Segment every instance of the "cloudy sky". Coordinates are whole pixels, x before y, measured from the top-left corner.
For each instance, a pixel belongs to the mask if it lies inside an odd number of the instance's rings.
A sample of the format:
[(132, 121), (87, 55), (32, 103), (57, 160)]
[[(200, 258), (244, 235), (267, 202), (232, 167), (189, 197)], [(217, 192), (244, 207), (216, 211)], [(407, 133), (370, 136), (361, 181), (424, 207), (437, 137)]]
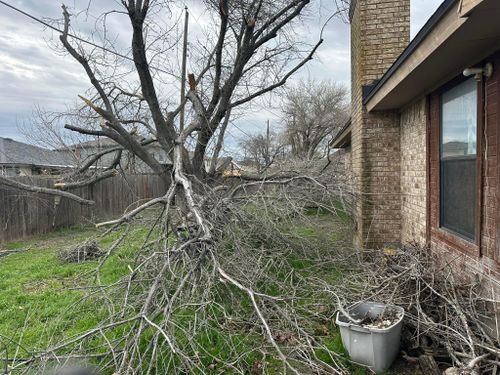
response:
[[(39, 107), (53, 111), (62, 110), (88, 88), (88, 82), (80, 67), (67, 56), (57, 51), (57, 35), (50, 31), (45, 30), (43, 26), (12, 10), (0, 3), (0, 103), (0, 136), (21, 140), (25, 140), (25, 135), (18, 129), (29, 119), (34, 108)], [(335, 20), (327, 25), (324, 36), (325, 41), (315, 61), (300, 72), (300, 77), (323, 79), (330, 79), (348, 84), (350, 72), (349, 53), (349, 26), (340, 20)], [(39, 18), (59, 18), (61, 12), (60, 1), (48, 0), (3, 0)], [(443, 0), (411, 0), (411, 29), (413, 37)], [(271, 121), (277, 121), (275, 109), (268, 112), (259, 111), (239, 120), (237, 127), (231, 129), (231, 136), (237, 138), (259, 130), (267, 117), (271, 117)], [(105, 0), (91, 0), (89, 12), (79, 16), (76, 28), (85, 31), (93, 27), (95, 22), (94, 14), (98, 14), (108, 6), (116, 6), (117, 1)], [(319, 4), (317, 16), (306, 24), (304, 32), (316, 39), (319, 34), (320, 27), (329, 16), (329, 4), (334, 0), (316, 0)], [(197, 0), (186, 0), (190, 5), (192, 30), (202, 27), (204, 18)], [(110, 18), (110, 24), (119, 43), (127, 43), (128, 35), (120, 31), (120, 18)], [(74, 9), (84, 9), (90, 0), (67, 0), (67, 5)], [(185, 2), (179, 0), (179, 6)]]

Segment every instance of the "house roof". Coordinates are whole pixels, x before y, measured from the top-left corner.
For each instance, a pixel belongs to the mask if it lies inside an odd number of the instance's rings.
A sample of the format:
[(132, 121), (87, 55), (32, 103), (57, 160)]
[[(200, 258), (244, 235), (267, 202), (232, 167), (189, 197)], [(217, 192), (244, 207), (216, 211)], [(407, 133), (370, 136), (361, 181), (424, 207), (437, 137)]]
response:
[[(364, 92), (363, 101), (368, 111), (381, 110), (399, 109), (416, 99), (426, 95), (462, 73), (464, 69), (478, 64), (487, 57), (500, 49), (500, 7), (497, 0), (445, 0), (394, 63), (374, 85)], [(351, 130), (350, 124), (346, 124), (332, 141), (332, 147), (344, 147)], [(356, 0), (351, 0), (351, 16), (356, 5)]]
[[(406, 59), (410, 58), (412, 54), (421, 43), (443, 17), (449, 9), (457, 0), (445, 0), (432, 15), (410, 43), (407, 47), (380, 79), (365, 96), (365, 103), (370, 100), (373, 96), (395, 72), (402, 64)], [(354, 4), (357, 0), (353, 0)]]
[[(111, 148), (119, 146), (119, 144), (113, 140), (107, 137), (104, 137), (93, 140), (77, 143), (66, 146), (59, 150), (65, 150), (90, 149), (94, 148), (99, 149)], [(162, 148), (156, 140), (155, 142), (148, 144), (146, 148)]]
[(74, 164), (68, 156), (62, 153), (55, 151), (31, 145), (13, 140), (9, 138), (4, 138), (0, 137), (0, 165), (30, 165), (62, 167), (67, 167)]
[(338, 132), (337, 134), (330, 143), (330, 147), (334, 148), (332, 149), (339, 148), (343, 148), (349, 145), (351, 140), (351, 118), (349, 118), (347, 122), (344, 125)]
[(459, 75), (467, 68), (479, 63), (492, 53), (499, 49), (500, 43), (500, 8), (497, 0), (445, 0), (417, 35), (394, 63), (368, 93), (364, 96), (364, 103), (369, 111), (401, 108), (416, 98), (426, 95), (453, 78)]

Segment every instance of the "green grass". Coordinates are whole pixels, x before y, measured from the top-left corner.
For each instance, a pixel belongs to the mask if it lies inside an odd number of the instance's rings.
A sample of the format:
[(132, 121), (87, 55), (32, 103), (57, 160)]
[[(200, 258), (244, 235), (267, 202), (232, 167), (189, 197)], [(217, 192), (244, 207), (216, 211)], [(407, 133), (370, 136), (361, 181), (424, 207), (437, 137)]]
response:
[[(14, 242), (4, 245), (5, 249), (22, 251), (0, 259), (0, 355), (6, 347), (11, 358), (19, 344), (20, 349), (18, 356), (23, 356), (95, 327), (104, 316), (105, 311), (99, 308), (91, 298), (82, 300), (84, 293), (80, 287), (95, 284), (94, 272), (98, 262), (94, 261), (77, 264), (62, 264), (57, 258), (57, 254), (61, 249), (75, 245), (90, 237), (98, 235), (98, 231), (88, 228), (74, 228), (56, 232), (25, 241)], [(253, 349), (268, 344), (263, 336), (257, 332), (235, 327), (231, 336), (221, 334), (215, 323), (191, 338), (201, 350), (197, 354), (204, 368), (211, 369), (213, 374), (232, 373), (231, 369), (224, 369), (215, 358), (225, 361), (230, 361), (237, 357), (250, 370), (255, 363), (264, 361), (268, 374), (282, 373), (282, 363), (277, 357), (269, 356), (263, 357), (262, 353)], [(310, 246), (328, 246), (348, 239), (348, 234), (344, 229), (349, 228), (350, 217), (341, 212), (335, 217), (323, 210), (307, 210), (305, 219), (283, 222), (285, 235), (295, 238)], [(104, 265), (101, 274), (101, 283), (106, 284), (113, 283), (128, 273), (138, 249), (148, 233), (148, 227), (135, 226), (128, 237)], [(368, 374), (363, 368), (351, 365), (341, 342), (340, 335), (332, 320), (328, 321), (316, 321), (312, 318), (307, 327), (314, 331), (327, 348), (341, 356), (341, 360), (355, 375)], [(305, 276), (312, 274), (333, 283), (343, 277), (343, 270), (327, 264), (321, 269), (308, 258), (306, 253), (292, 252), (285, 260), (293, 271)], [(174, 313), (175, 323), (180, 327), (188, 327), (193, 323), (194, 311), (187, 309)], [(218, 303), (225, 306), (227, 313), (231, 314), (232, 310), (253, 311), (249, 301), (243, 294), (238, 306), (231, 305), (229, 301), (222, 299)], [(247, 240), (257, 248), (264, 245), (269, 249), (281, 245), (267, 242), (267, 237), (258, 237)], [(120, 232), (115, 232), (100, 240), (99, 245), (106, 249), (119, 238)], [(261, 285), (261, 290), (272, 295), (279, 295), (280, 291), (275, 284)], [(326, 363), (333, 363), (327, 351), (318, 350), (316, 355)], [(222, 314), (212, 310), (210, 318), (223, 320)], [(176, 339), (180, 346), (187, 341), (179, 332)], [(150, 331), (149, 329), (141, 339), (147, 345)], [(89, 342), (101, 351), (98, 339)], [(233, 287), (232, 293), (242, 293)], [(283, 271), (277, 269), (275, 275)], [(306, 301), (296, 301), (300, 305)]]
[[(0, 259), (0, 333), (2, 340), (2, 348), (6, 348), (10, 354), (14, 353), (18, 344), (21, 349), (18, 355), (25, 355), (29, 352), (40, 350), (53, 343), (80, 333), (96, 325), (100, 318), (99, 311), (89, 298), (82, 301), (83, 293), (80, 287), (90, 285), (94, 282), (94, 272), (97, 262), (91, 261), (78, 264), (70, 263), (63, 264), (57, 258), (58, 251), (69, 246), (73, 246), (98, 233), (94, 230), (87, 228), (74, 228), (59, 231), (25, 241), (18, 241), (7, 244), (2, 247), (11, 250), (17, 249), (21, 251)], [(140, 227), (135, 229), (132, 238), (118, 249), (102, 269), (102, 282), (112, 283), (128, 272), (128, 265), (132, 262), (133, 249), (139, 245), (148, 231)], [(100, 241), (100, 246), (109, 245), (120, 233), (113, 233), (104, 240)]]

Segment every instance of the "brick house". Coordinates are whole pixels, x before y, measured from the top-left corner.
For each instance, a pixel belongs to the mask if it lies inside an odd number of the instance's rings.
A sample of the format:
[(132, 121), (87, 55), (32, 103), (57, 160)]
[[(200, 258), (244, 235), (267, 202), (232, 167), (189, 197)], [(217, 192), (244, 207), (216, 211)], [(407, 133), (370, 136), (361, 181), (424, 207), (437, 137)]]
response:
[(444, 259), (469, 274), (487, 276), (498, 287), (500, 268), (500, 194), (500, 154), (497, 150), (500, 134), (500, 0), (445, 0), (415, 38), (410, 43), (410, 0), (352, 0), (350, 9), (352, 70), (352, 118), (333, 140), (333, 147), (345, 149), (348, 157), (355, 195), (356, 242), (358, 246), (381, 247), (388, 243), (404, 243), (415, 242), (430, 246), (439, 259)]

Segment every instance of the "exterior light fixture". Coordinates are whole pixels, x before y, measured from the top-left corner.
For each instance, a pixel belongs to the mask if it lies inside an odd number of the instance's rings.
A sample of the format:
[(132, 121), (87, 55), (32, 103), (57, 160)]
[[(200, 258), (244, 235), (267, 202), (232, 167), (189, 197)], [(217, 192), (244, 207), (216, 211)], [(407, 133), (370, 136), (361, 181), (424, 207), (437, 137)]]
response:
[(488, 63), (481, 67), (474, 67), (468, 68), (463, 71), (463, 75), (466, 77), (474, 76), (474, 77), (477, 81), (481, 81), (481, 80), (483, 76), (487, 79), (491, 77), (493, 73), (493, 67), (492, 63)]

